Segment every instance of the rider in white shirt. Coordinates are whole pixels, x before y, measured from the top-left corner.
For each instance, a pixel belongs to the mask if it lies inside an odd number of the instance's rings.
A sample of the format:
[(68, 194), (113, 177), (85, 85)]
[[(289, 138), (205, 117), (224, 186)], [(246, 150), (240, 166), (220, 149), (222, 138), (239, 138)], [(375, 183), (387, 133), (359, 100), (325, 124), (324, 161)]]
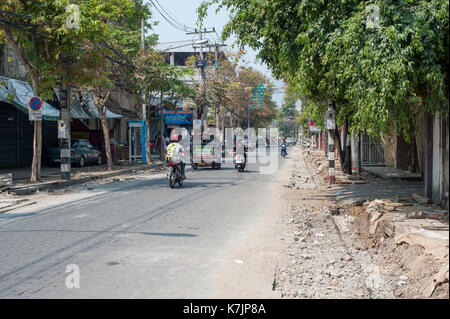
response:
[(178, 142), (181, 140), (181, 136), (174, 134), (171, 139), (172, 139), (172, 143), (169, 144), (167, 148), (166, 159), (170, 159), (173, 163), (178, 165), (179, 163), (181, 166), (181, 174), (183, 179), (185, 179), (185, 164), (182, 160), (182, 158), (184, 154), (184, 149), (182, 145)]

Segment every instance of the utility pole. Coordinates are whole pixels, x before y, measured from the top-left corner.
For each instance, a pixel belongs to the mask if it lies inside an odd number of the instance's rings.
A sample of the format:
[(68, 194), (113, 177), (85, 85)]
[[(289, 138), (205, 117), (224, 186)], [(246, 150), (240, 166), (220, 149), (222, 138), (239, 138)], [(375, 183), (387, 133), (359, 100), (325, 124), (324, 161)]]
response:
[(249, 103), (248, 110), (248, 120), (247, 127), (249, 131), (250, 128), (250, 122), (251, 108)]
[[(225, 44), (220, 44), (217, 43), (213, 44), (207, 46), (210, 47), (214, 47), (215, 49), (215, 74), (216, 78), (217, 78), (219, 74), (218, 72), (219, 64), (218, 57), (219, 49), (220, 47), (224, 47), (227, 45)], [(215, 102), (215, 118), (216, 128), (220, 127), (219, 126), (219, 124), (218, 107), (217, 102)]]
[(65, 180), (70, 180), (71, 176), (71, 147), (70, 124), (70, 100), (71, 96), (70, 87), (68, 84), (67, 60), (67, 56), (65, 54), (61, 56), (61, 65), (62, 75), (60, 79), (60, 119), (58, 122), (58, 137), (60, 141), (60, 158), (61, 178)]
[[(144, 131), (142, 132), (145, 136), (142, 155), (142, 163), (146, 163), (151, 159), (146, 157), (150, 156), (150, 154), (147, 154), (147, 145), (145, 144), (149, 143), (149, 141), (150, 137), (148, 133), (150, 128), (146, 126), (150, 123), (148, 123), (147, 118), (146, 96), (145, 92), (142, 92), (142, 119), (143, 123), (142, 128)], [(144, 18), (142, 18), (141, 21), (141, 44), (142, 54), (146, 53), (145, 52), (145, 31), (144, 24), (145, 26)]]
[(329, 170), (329, 184), (335, 184), (335, 159), (334, 154), (335, 156), (334, 139), (334, 131), (336, 126), (335, 121), (335, 117), (334, 102), (328, 99), (328, 109), (326, 113), (326, 121), (325, 126), (328, 132), (328, 148)]
[[(199, 35), (199, 39), (200, 40), (195, 43), (200, 45), (198, 46), (194, 46), (194, 48), (200, 48), (200, 60), (198, 64), (196, 66), (200, 68), (201, 78), (203, 90), (205, 90), (205, 71), (206, 63), (204, 59), (203, 47), (208, 41), (203, 39), (203, 34), (211, 33), (215, 33), (216, 32), (214, 28), (211, 29), (213, 30), (208, 30), (205, 28), (203, 29), (204, 30), (200, 29), (199, 30), (195, 29), (194, 32), (189, 32), (185, 34), (189, 35), (193, 35), (191, 34)], [(207, 120), (207, 113), (202, 104), (199, 114), (203, 125), (204, 120)]]

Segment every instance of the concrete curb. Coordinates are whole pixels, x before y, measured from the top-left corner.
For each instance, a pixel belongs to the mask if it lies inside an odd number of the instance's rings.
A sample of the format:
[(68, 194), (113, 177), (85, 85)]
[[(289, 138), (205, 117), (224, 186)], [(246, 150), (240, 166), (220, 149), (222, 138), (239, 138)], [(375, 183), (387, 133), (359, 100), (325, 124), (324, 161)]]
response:
[(81, 184), (92, 180), (108, 178), (121, 175), (149, 169), (161, 167), (165, 163), (155, 163), (136, 168), (130, 168), (98, 175), (83, 177), (67, 181), (60, 181), (48, 182), (23, 186), (10, 187), (4, 190), (10, 192), (14, 193), (18, 195), (27, 195), (39, 190), (54, 190), (63, 188), (78, 184)]

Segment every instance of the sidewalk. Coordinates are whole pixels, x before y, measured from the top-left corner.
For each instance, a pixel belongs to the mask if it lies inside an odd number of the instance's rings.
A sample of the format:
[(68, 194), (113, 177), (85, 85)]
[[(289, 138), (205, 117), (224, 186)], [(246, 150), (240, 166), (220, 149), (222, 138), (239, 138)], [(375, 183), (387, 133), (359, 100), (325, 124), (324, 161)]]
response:
[(415, 181), (420, 181), (423, 179), (421, 175), (416, 173), (411, 173), (408, 171), (398, 169), (393, 167), (383, 166), (362, 166), (362, 170), (379, 177), (385, 180), (389, 180), (394, 181), (392, 180)]
[(107, 170), (106, 165), (94, 166), (88, 166), (81, 168), (72, 167), (71, 180), (64, 180), (60, 178), (60, 167), (43, 167), (41, 171), (41, 182), (33, 183), (29, 182), (31, 170), (26, 168), (7, 170), (0, 170), (0, 174), (12, 173), (13, 182), (8, 187), (0, 190), (19, 195), (25, 195), (30, 194), (36, 191), (49, 190), (53, 190), (87, 182), (94, 179), (100, 179), (113, 177), (145, 170), (156, 169), (163, 166), (165, 162), (158, 160), (154, 160), (151, 164), (122, 162), (115, 165), (111, 170)]

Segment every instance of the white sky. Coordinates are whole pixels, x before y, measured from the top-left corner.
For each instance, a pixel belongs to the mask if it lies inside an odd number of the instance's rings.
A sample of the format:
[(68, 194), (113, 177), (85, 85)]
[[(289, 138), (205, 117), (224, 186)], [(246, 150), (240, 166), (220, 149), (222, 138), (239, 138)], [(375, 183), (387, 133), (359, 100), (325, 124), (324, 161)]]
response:
[[(186, 26), (192, 28), (198, 28), (197, 23), (197, 16), (196, 11), (202, 2), (202, 0), (158, 0), (161, 5), (166, 9), (171, 16)], [(178, 30), (167, 22), (153, 6), (150, 6), (153, 16), (152, 21), (159, 21), (158, 25), (154, 27), (153, 31), (159, 35), (159, 42), (163, 43), (166, 42), (189, 40), (193, 39), (194, 35), (186, 35), (186, 32)], [(212, 7), (209, 11), (208, 15), (204, 22), (203, 26), (209, 30), (214, 27), (218, 34), (220, 35), (224, 26), (229, 21), (229, 15), (227, 11), (221, 10), (217, 15), (215, 12), (216, 7)], [(256, 52), (247, 48), (247, 53), (244, 58), (248, 65), (265, 74), (272, 79), (276, 87), (281, 88), (285, 84), (281, 81), (276, 81), (272, 76), (270, 71), (266, 66), (256, 59)], [(283, 93), (276, 93), (273, 97), (274, 101), (280, 106), (283, 99)], [(219, 42), (216, 33), (206, 34), (211, 43)], [(227, 50), (237, 51), (231, 47), (234, 42), (234, 37), (225, 42)], [(151, 2), (149, 0), (145, 0), (147, 4)], [(180, 46), (187, 43), (179, 43)], [(188, 46), (185, 48), (193, 48)], [(277, 91), (283, 91), (281, 89)]]

